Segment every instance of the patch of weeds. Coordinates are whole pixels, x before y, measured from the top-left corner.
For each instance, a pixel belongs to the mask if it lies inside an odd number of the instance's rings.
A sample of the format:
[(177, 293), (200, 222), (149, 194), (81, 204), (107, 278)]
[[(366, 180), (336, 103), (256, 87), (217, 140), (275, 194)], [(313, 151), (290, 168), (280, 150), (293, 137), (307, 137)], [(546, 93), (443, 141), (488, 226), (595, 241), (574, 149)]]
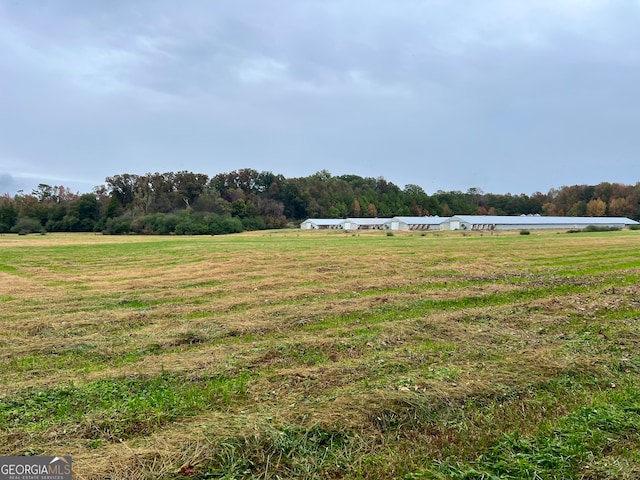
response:
[(139, 299), (125, 299), (118, 302), (118, 306), (121, 308), (144, 309), (145, 309), (151, 306), (151, 303), (143, 301)]
[(0, 272), (9, 273), (17, 273), (18, 271), (19, 270), (15, 267), (10, 265), (3, 264), (0, 264)]
[(17, 396), (3, 399), (0, 403), (0, 428), (35, 430), (42, 430), (58, 424), (78, 426), (80, 437), (102, 439), (124, 438), (148, 433), (162, 425), (177, 418), (194, 415), (202, 411), (224, 408), (244, 397), (249, 376), (245, 373), (234, 377), (219, 376), (201, 378), (196, 381), (168, 374), (152, 377), (131, 377), (101, 380), (84, 384), (72, 384), (56, 389), (40, 391), (29, 391)]
[(458, 368), (451, 366), (434, 366), (421, 370), (424, 377), (428, 379), (443, 380), (451, 382), (457, 381), (460, 376), (460, 371)]
[(411, 393), (402, 397), (387, 399), (384, 404), (372, 410), (369, 417), (370, 423), (379, 431), (388, 433), (393, 431), (408, 430), (419, 428), (424, 428), (432, 420), (435, 409), (426, 397), (419, 397)]
[(459, 351), (459, 346), (451, 342), (447, 342), (439, 340), (427, 339), (420, 344), (412, 348), (419, 352), (427, 353), (444, 354)]
[(207, 332), (193, 330), (188, 331), (179, 333), (175, 338), (165, 344), (167, 347), (171, 347), (188, 346), (201, 344), (206, 343), (211, 339), (211, 335)]
[(380, 327), (374, 326), (366, 326), (368, 327), (356, 329), (350, 332), (345, 333), (344, 337), (348, 335), (355, 337), (364, 341), (369, 341), (377, 339), (380, 335), (381, 331)]
[(195, 467), (193, 471), (183, 469), (183, 473), (188, 473), (177, 478), (221, 478), (228, 479), (251, 478), (297, 478), (313, 479), (340, 478), (349, 472), (353, 463), (352, 451), (355, 447), (354, 436), (346, 432), (330, 430), (317, 426), (306, 428), (287, 426), (276, 428), (267, 425), (253, 435), (233, 437), (221, 440), (213, 449), (206, 463)]
[(106, 357), (95, 351), (97, 346), (93, 344), (80, 343), (66, 347), (60, 347), (45, 349), (42, 353), (36, 354), (12, 357), (6, 363), (10, 365), (11, 371), (16, 373), (31, 372), (37, 372), (41, 374), (48, 371), (73, 370), (77, 372), (86, 372), (98, 370), (105, 367), (104, 362)]
[(299, 343), (294, 344), (285, 344), (279, 345), (265, 354), (265, 360), (273, 360), (287, 364), (291, 364), (295, 363), (310, 366), (317, 365), (326, 362), (328, 357), (326, 353), (320, 349)]
[(535, 435), (524, 437), (517, 432), (507, 434), (474, 462), (462, 463), (450, 458), (435, 463), (431, 468), (406, 475), (404, 479), (436, 479), (443, 478), (464, 480), (481, 479), (530, 479), (555, 478), (570, 479), (603, 477), (591, 475), (592, 466), (599, 458), (624, 455), (620, 448), (626, 444), (627, 448), (636, 449), (640, 448), (640, 390), (632, 387), (620, 391), (612, 390), (603, 394), (591, 406), (584, 406), (551, 424), (541, 427)]
[(185, 317), (188, 320), (207, 318), (213, 317), (219, 314), (217, 312), (207, 311), (195, 311), (197, 312), (192, 312), (187, 314)]
[(87, 448), (91, 449), (95, 449), (99, 448), (104, 445), (104, 441), (101, 439), (93, 439), (87, 442)]

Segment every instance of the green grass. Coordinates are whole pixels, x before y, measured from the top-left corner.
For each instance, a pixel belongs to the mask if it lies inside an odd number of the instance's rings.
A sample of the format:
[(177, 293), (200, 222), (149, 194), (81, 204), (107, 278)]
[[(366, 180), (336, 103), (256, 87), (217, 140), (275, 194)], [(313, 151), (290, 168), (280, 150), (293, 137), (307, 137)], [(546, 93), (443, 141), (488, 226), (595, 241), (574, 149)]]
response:
[(474, 461), (465, 464), (449, 458), (436, 463), (433, 468), (404, 475), (406, 479), (450, 479), (469, 480), (492, 479), (541, 479), (618, 478), (631, 472), (623, 472), (630, 462), (636, 463), (635, 474), (640, 473), (636, 459), (627, 449), (631, 445), (637, 445), (640, 432), (640, 391), (634, 385), (621, 389), (612, 388), (598, 395), (590, 405), (579, 407), (570, 414), (542, 426), (531, 436), (521, 436), (517, 431), (505, 434), (502, 439), (489, 447)]
[(79, 384), (73, 383), (57, 388), (38, 391), (28, 391), (0, 403), (0, 428), (9, 429), (19, 427), (31, 431), (41, 431), (53, 427), (74, 431), (80, 438), (94, 438), (119, 439), (148, 433), (168, 422), (206, 410), (227, 408), (234, 403), (242, 402), (246, 393), (247, 374), (241, 374), (234, 377), (207, 377), (195, 379), (181, 378), (167, 374), (163, 374), (154, 377), (114, 378)]

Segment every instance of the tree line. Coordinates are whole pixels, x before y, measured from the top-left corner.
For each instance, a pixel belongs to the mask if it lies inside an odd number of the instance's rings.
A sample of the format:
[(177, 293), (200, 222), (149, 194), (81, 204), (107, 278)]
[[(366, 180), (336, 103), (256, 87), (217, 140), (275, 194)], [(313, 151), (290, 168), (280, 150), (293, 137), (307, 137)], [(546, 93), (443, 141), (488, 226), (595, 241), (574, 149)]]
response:
[(401, 188), (381, 177), (375, 178), (352, 175), (332, 176), (326, 169), (307, 177), (287, 178), (280, 174), (247, 168), (214, 175), (184, 171), (138, 175), (125, 173), (105, 178), (105, 184), (97, 187), (90, 193), (73, 193), (66, 187), (40, 184), (29, 194), (21, 192), (13, 196), (6, 194), (0, 197), (0, 233), (86, 232), (93, 231), (109, 234), (219, 234), (294, 226), (306, 218), (380, 217), (468, 214), (491, 215), (512, 215), (529, 214), (571, 216), (622, 216), (640, 220), (640, 181), (634, 185), (604, 182), (597, 185), (578, 185), (553, 188), (545, 194), (538, 192), (528, 195), (497, 194), (487, 193), (478, 188), (470, 188), (465, 192), (440, 190), (429, 196), (419, 185), (411, 184)]

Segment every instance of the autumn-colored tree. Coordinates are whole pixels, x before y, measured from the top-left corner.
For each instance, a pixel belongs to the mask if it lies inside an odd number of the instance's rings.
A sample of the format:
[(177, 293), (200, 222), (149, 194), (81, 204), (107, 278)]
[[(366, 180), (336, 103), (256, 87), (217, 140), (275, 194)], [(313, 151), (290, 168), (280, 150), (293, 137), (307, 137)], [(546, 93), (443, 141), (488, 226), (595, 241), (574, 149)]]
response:
[(351, 212), (354, 217), (359, 217), (361, 214), (361, 208), (358, 199), (354, 199), (353, 202)]
[(636, 209), (634, 204), (635, 197), (631, 195), (623, 198), (612, 198), (609, 203), (609, 214), (613, 216), (631, 217), (635, 215)]
[(542, 205), (543, 215), (548, 216), (557, 216), (558, 214), (558, 210), (555, 204), (551, 202), (547, 202)]
[(603, 200), (599, 199), (591, 199), (587, 204), (586, 208), (586, 212), (587, 216), (596, 217), (604, 216), (606, 212), (607, 205)]

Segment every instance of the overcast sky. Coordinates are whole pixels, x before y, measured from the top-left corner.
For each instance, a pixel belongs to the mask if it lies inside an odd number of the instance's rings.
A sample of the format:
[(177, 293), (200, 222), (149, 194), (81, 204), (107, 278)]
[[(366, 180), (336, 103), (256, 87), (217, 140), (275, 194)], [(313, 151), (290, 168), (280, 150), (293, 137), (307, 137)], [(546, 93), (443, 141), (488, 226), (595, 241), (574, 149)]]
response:
[(212, 175), (247, 167), (299, 178), (325, 169), (335, 176), (345, 174), (384, 178), (397, 185), (418, 184), (427, 191), (480, 189), (493, 193), (532, 193), (566, 185), (640, 181), (640, 0), (268, 0), (113, 0), (97, 2), (82, 0), (0, 0), (0, 194), (24, 189), (27, 194), (40, 183), (66, 186), (84, 194), (113, 174), (187, 170)]

